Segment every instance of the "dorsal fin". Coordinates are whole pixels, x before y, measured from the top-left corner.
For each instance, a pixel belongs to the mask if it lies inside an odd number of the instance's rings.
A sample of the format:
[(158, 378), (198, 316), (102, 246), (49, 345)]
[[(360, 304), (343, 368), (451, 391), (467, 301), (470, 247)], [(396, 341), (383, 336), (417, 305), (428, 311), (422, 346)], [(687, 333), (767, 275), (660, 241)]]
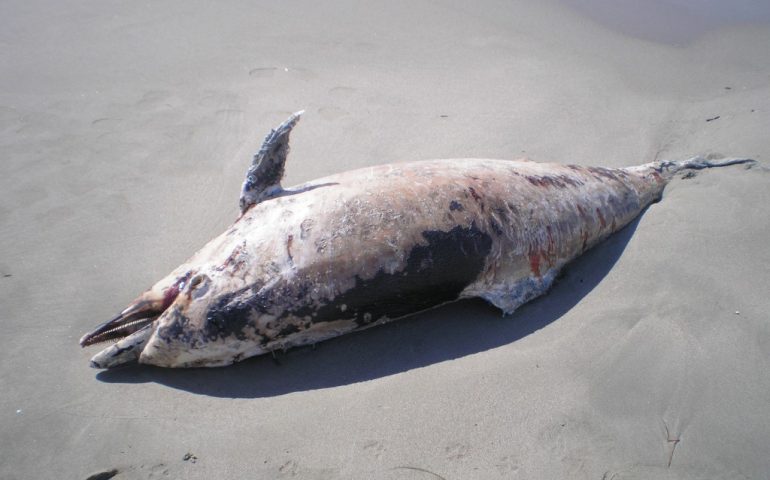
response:
[(284, 173), (286, 160), (289, 150), (289, 136), (291, 131), (305, 111), (298, 111), (290, 116), (287, 120), (269, 133), (265, 139), (259, 151), (254, 155), (252, 163), (248, 170), (242, 189), (240, 199), (240, 208), (242, 213), (255, 204), (280, 194), (283, 190), (280, 183)]

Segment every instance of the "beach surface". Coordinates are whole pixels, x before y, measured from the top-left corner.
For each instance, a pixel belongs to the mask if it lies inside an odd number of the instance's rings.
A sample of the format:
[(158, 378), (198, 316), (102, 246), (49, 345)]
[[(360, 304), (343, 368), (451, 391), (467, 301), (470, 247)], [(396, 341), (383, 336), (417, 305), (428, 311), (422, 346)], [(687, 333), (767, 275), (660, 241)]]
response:
[[(770, 471), (770, 252), (770, 18), (761, 2), (739, 1), (727, 16), (716, 1), (655, 0), (642, 7), (598, 0), (441, 2), (365, 1), (210, 2), (173, 0), (152, 3), (5, 1), (0, 8), (0, 333), (0, 479), (425, 479), (765, 479)], [(615, 167), (697, 155), (751, 157), (759, 164), (702, 171), (690, 178), (676, 178), (640, 219), (570, 265), (550, 293), (506, 317), (482, 301), (461, 301), (398, 322), (273, 357), (260, 357), (221, 369), (171, 370), (136, 366), (108, 371), (89, 369), (88, 360), (99, 348), (80, 349), (79, 336), (107, 319), (229, 225), (237, 217), (239, 188), (252, 155), (269, 129), (300, 108), (307, 111), (293, 134), (286, 186), (360, 166), (434, 158), (516, 158)]]

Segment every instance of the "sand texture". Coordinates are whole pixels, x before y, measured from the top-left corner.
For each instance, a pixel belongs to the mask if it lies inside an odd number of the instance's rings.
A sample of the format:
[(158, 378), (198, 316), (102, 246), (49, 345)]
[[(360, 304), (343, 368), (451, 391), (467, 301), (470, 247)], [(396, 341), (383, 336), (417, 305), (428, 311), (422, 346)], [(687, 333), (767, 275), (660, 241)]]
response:
[[(670, 36), (641, 35), (589, 13), (600, 1), (371, 2), (367, 1), (210, 2), (170, 0), (166, 2), (7, 1), (0, 5), (0, 374), (0, 479), (109, 478), (126, 479), (651, 479), (766, 479), (770, 470), (770, 326), (770, 28), (761, 16), (718, 25), (710, 15), (701, 30)], [(286, 185), (361, 166), (433, 158), (519, 158), (616, 167), (701, 154), (753, 157), (759, 164), (704, 171), (691, 178), (677, 178), (639, 220), (571, 265), (550, 293), (506, 318), (481, 301), (462, 301), (399, 322), (271, 358), (261, 357), (222, 369), (180, 371), (134, 367), (102, 372), (87, 367), (95, 348), (80, 350), (76, 341), (222, 231), (238, 215), (238, 194), (248, 163), (268, 129), (303, 107), (307, 113), (293, 134)], [(680, 2), (654, 1), (655, 9)]]

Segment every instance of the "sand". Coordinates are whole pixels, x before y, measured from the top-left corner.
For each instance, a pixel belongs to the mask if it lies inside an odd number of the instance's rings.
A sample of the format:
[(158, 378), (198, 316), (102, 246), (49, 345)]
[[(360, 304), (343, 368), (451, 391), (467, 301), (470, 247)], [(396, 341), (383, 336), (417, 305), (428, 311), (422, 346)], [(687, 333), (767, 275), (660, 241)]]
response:
[[(207, 2), (171, 0), (164, 2), (4, 2), (0, 9), (0, 289), (0, 479), (83, 478), (117, 469), (116, 479), (182, 478), (415, 479), (761, 479), (770, 472), (770, 248), (770, 141), (770, 27), (762, 13), (719, 21), (710, 1), (697, 6), (703, 20), (688, 28), (681, 1), (656, 1), (643, 15), (617, 20), (601, 1), (361, 2)], [(551, 293), (506, 318), (482, 302), (460, 302), (403, 321), (279, 356), (253, 359), (225, 369), (178, 371), (137, 367), (99, 373), (87, 366), (96, 349), (79, 349), (80, 335), (121, 310), (132, 298), (221, 231), (236, 217), (239, 187), (251, 155), (269, 128), (302, 107), (308, 112), (294, 133), (287, 185), (351, 168), (395, 161), (459, 157), (517, 158), (614, 166), (708, 154), (754, 157), (760, 165), (707, 171), (688, 179), (676, 179), (638, 221), (571, 265)], [(644, 27), (658, 17), (671, 21)]]

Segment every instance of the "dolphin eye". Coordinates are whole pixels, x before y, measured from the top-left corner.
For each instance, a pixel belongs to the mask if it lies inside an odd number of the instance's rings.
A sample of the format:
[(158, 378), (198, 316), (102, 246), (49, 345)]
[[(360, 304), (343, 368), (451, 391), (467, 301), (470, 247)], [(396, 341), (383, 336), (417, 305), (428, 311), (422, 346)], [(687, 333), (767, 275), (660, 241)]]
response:
[(188, 291), (192, 298), (199, 298), (203, 296), (208, 292), (210, 284), (209, 278), (205, 274), (197, 275), (191, 280)]
[(203, 280), (204, 276), (202, 275), (195, 275), (191, 281), (190, 279), (190, 290), (193, 290), (199, 286)]

